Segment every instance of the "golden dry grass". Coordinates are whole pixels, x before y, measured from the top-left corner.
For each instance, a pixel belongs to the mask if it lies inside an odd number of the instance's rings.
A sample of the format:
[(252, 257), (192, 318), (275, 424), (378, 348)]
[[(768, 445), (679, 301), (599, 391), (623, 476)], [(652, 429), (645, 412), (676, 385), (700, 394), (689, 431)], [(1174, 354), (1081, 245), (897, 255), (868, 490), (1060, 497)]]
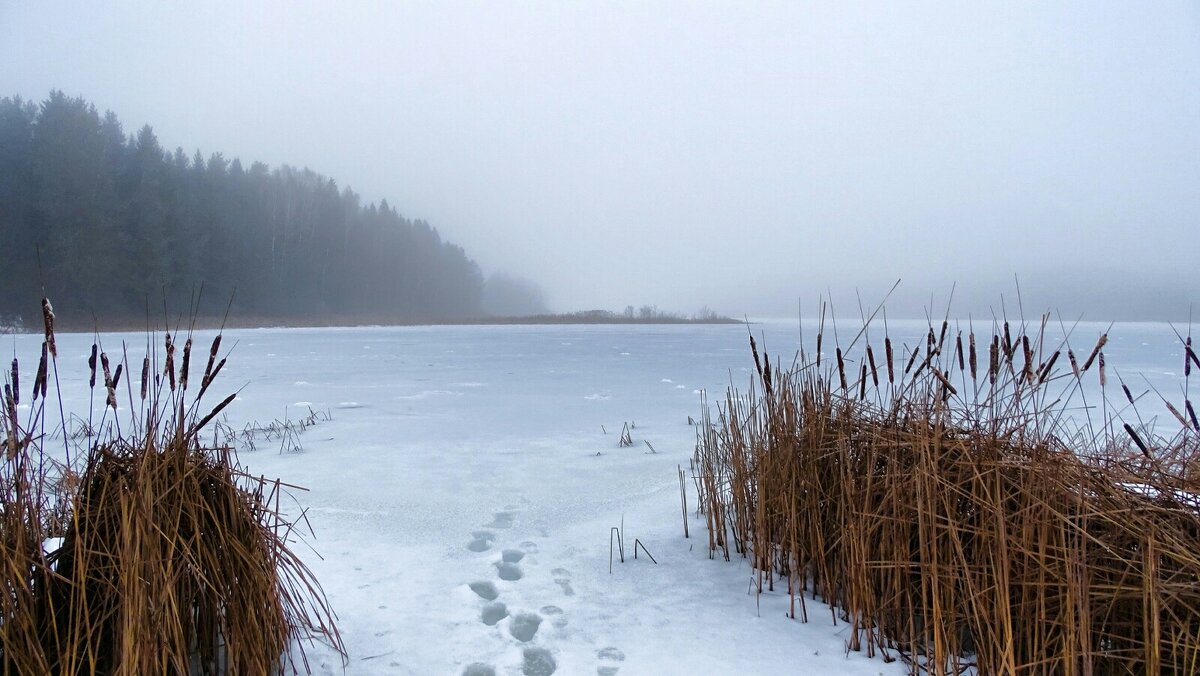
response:
[[(990, 343), (988, 370), (982, 373), (973, 330), (965, 343), (932, 326), (924, 342), (893, 365), (891, 339), (886, 338), (886, 379), (874, 348), (860, 345), (860, 368), (851, 368), (850, 349), (837, 348), (835, 363), (803, 359), (792, 369), (775, 368), (750, 340), (759, 377), (749, 392), (727, 391), (716, 421), (705, 418), (693, 466), (712, 553), (750, 557), (762, 592), (781, 583), (791, 596), (793, 616), (806, 619), (805, 592), (834, 606), (832, 621), (851, 624), (849, 648), (907, 661), (913, 673), (956, 674), (973, 665), (982, 674), (1200, 674), (1200, 442), (1191, 424), (1171, 439), (1157, 438), (1140, 425), (1131, 405), (1119, 418), (1107, 402), (1090, 402), (1109, 411), (1095, 432), (1066, 415), (1069, 402), (1082, 399), (1081, 378), (1103, 378), (1103, 336), (1080, 367), (1068, 344), (1050, 348), (1043, 321), (1040, 326), (998, 327), (980, 342)], [(1059, 354), (1069, 351), (1070, 371), (1056, 371)]]

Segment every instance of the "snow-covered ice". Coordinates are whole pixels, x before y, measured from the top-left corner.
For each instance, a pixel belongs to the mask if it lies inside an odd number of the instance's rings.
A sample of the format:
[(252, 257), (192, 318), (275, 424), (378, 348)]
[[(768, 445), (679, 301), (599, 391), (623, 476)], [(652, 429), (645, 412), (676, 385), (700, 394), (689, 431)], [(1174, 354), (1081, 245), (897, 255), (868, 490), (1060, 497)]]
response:
[[(337, 611), (349, 656), (349, 674), (777, 674), (782, 673), (903, 674), (906, 668), (846, 651), (847, 626), (824, 605), (808, 600), (809, 624), (789, 620), (786, 590), (754, 596), (747, 562), (708, 559), (702, 519), (691, 516), (691, 539), (684, 539), (676, 466), (688, 466), (699, 416), (699, 390), (721, 396), (729, 384), (745, 388), (753, 367), (744, 326), (462, 326), (340, 329), (269, 329), (226, 331), (224, 345), (238, 343), (213, 390), (221, 395), (244, 387), (228, 415), (234, 429), (253, 420), (273, 420), (309, 407), (332, 415), (301, 436), (302, 452), (279, 454), (267, 445), (239, 457), (248, 470), (307, 488), (288, 509), (296, 516), (304, 508), (316, 536), (297, 546)], [(1183, 351), (1166, 325), (1130, 324), (1113, 327), (1107, 362), (1125, 373), (1143, 372), (1168, 395), (1178, 394)], [(59, 337), (65, 405), (69, 411), (86, 411), (89, 335)], [(761, 347), (789, 362), (797, 347), (795, 321), (754, 325)], [(126, 340), (131, 360), (140, 360), (147, 339), (138, 333), (103, 336), (110, 355)], [(342, 673), (340, 658), (319, 646), (309, 654), (316, 673)], [(626, 560), (609, 568), (609, 528), (624, 524)], [(924, 325), (892, 322), (892, 336), (915, 345)], [(1073, 337), (1077, 352), (1089, 349), (1104, 325), (1087, 325)], [(36, 359), (38, 336), (18, 336), (14, 344), (22, 360)], [(624, 424), (630, 424), (634, 447), (617, 446)], [(633, 558), (634, 537), (657, 559)], [(205, 347), (213, 334), (201, 332), (195, 343)]]

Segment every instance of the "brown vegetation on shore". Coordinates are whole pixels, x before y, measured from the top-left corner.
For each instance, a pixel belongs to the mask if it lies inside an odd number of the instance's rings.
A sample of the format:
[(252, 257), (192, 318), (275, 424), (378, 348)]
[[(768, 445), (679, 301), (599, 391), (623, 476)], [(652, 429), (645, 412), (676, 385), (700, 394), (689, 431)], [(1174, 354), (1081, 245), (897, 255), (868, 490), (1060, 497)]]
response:
[[(833, 621), (850, 623), (849, 648), (909, 662), (912, 673), (958, 674), (973, 666), (982, 674), (1200, 674), (1200, 434), (1191, 400), (1164, 402), (1181, 431), (1165, 439), (1140, 422), (1129, 388), (1105, 371), (1105, 334), (1078, 354), (1066, 338), (1052, 342), (1045, 317), (1037, 324), (998, 322), (983, 336), (941, 321), (914, 347), (868, 342), (866, 329), (849, 344), (836, 345), (834, 356), (802, 353), (786, 368), (750, 343), (758, 375), (749, 392), (730, 389), (719, 406), (719, 417), (701, 425), (693, 467), (712, 554), (750, 558), (760, 592), (783, 585), (791, 598), (792, 616), (807, 619), (805, 592), (834, 606)], [(1088, 401), (1083, 384), (1089, 378), (1101, 384), (1101, 401)], [(1187, 339), (1182, 339), (1187, 370), (1200, 365)]]

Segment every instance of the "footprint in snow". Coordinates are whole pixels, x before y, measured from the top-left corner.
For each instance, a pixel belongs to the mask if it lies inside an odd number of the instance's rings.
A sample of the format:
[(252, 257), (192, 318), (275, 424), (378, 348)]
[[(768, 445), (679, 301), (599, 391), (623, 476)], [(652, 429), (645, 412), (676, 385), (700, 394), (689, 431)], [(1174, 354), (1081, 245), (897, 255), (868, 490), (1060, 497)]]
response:
[(502, 511), (494, 513), (492, 522), (484, 526), (488, 528), (501, 528), (505, 529), (510, 528), (514, 525), (515, 515), (511, 512)]
[(502, 558), (503, 562), (512, 563), (514, 564), (520, 562), (525, 556), (525, 552), (515, 549), (505, 549), (502, 553)]
[(491, 602), (484, 606), (481, 612), (481, 619), (484, 624), (492, 627), (508, 616), (507, 606), (503, 603), (497, 602)]
[(520, 548), (527, 553), (531, 554), (535, 554), (539, 551), (538, 547), (536, 543), (532, 541), (525, 541), (520, 543)]
[(469, 584), (470, 589), (483, 599), (489, 601), (493, 601), (500, 595), (493, 582), (481, 581), (477, 581)]
[(619, 665), (613, 663), (619, 663), (625, 661), (625, 654), (619, 649), (611, 646), (602, 649), (597, 652), (597, 657), (601, 664), (597, 669), (597, 676), (615, 676), (619, 670)]
[(491, 543), (496, 538), (495, 534), (489, 531), (482, 530), (472, 532), (472, 539), (467, 546), (467, 549), (474, 552), (481, 552), (486, 551), (491, 548)]
[(506, 561), (501, 561), (494, 564), (497, 568), (500, 579), (507, 581), (517, 581), (523, 578), (523, 570), (518, 564)]
[(512, 636), (522, 642), (530, 642), (536, 634), (542, 621), (542, 617), (536, 613), (522, 612), (513, 617), (510, 621), (509, 630)]
[(542, 614), (551, 618), (551, 624), (557, 629), (565, 629), (568, 624), (567, 620), (563, 615), (564, 612), (562, 608), (552, 605), (547, 605), (539, 609)]
[(495, 676), (496, 672), (493, 666), (482, 663), (472, 663), (466, 667), (462, 673), (462, 676)]
[(549, 650), (542, 648), (526, 648), (523, 652), (522, 674), (525, 676), (550, 676), (556, 672), (557, 664)]
[(556, 568), (551, 571), (555, 583), (559, 585), (562, 591), (565, 596), (573, 596), (575, 593), (571, 584), (570, 577), (570, 572), (562, 568)]

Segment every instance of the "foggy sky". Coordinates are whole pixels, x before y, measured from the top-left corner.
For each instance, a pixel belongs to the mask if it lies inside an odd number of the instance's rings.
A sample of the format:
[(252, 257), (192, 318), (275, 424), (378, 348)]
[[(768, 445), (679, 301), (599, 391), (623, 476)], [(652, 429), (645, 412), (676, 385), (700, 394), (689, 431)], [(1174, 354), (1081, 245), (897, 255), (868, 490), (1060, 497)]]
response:
[(485, 269), (523, 275), (541, 283), (558, 311), (649, 304), (689, 313), (704, 305), (735, 315), (790, 315), (829, 288), (840, 298), (878, 298), (900, 277), (897, 313), (916, 314), (934, 291), (943, 303), (953, 282), (963, 314), (1012, 298), (1017, 276), (1028, 314), (1049, 304), (1094, 318), (1187, 317), (1188, 303), (1200, 301), (1196, 224), (1200, 209), (1200, 10), (1191, 2), (946, 3), (599, 3), (297, 2), (111, 3), (0, 0), (0, 93), (42, 100), (53, 87), (117, 112), (129, 132), (149, 122), (165, 147), (310, 167), (375, 200), (385, 197), (407, 217), (426, 218)]

